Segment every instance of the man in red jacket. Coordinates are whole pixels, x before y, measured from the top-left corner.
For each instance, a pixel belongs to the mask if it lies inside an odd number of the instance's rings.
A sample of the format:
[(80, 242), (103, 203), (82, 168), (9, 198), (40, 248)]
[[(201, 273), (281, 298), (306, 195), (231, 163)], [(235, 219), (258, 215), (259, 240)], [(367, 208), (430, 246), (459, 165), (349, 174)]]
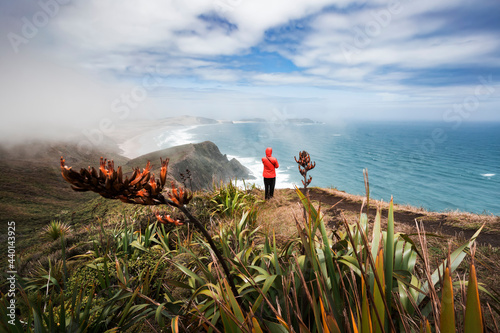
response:
[(273, 197), (276, 179), (276, 173), (275, 169), (279, 167), (278, 162), (276, 158), (271, 156), (272, 154), (272, 148), (268, 147), (266, 150), (266, 157), (263, 157), (262, 160), (264, 167), (263, 173), (265, 190), (265, 200), (269, 199)]

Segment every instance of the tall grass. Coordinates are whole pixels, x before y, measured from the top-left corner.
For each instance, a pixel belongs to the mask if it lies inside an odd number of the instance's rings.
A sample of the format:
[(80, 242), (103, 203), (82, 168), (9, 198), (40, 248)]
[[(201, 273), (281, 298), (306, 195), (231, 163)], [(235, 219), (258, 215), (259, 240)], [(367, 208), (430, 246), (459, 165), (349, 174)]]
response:
[[(128, 223), (115, 228), (106, 228), (102, 223), (98, 235), (90, 243), (91, 250), (67, 260), (74, 262), (72, 270), (64, 274), (63, 261), (52, 263), (49, 269), (40, 268), (29, 278), (19, 277), (19, 313), (13, 326), (8, 323), (6, 295), (2, 295), (0, 302), (0, 324), (3, 329), (12, 332), (111, 332), (115, 331), (234, 332), (440, 332), (448, 331), (479, 332), (483, 330), (484, 305), (480, 300), (479, 290), (488, 293), (477, 280), (475, 262), (471, 260), (468, 279), (453, 282), (452, 277), (471, 251), (475, 240), (481, 229), (469, 240), (449, 253), (433, 270), (427, 247), (426, 234), (419, 225), (417, 238), (395, 232), (392, 200), (388, 212), (386, 228), (382, 228), (382, 214), (379, 208), (373, 223), (363, 212), (356, 223), (350, 224), (345, 220), (336, 230), (327, 230), (320, 210), (300, 190), (296, 190), (298, 200), (306, 211), (305, 217), (283, 222), (295, 225), (297, 233), (285, 242), (277, 242), (275, 234), (263, 234), (258, 225), (258, 212), (254, 207), (258, 199), (232, 185), (215, 188), (208, 197), (212, 204), (207, 204), (220, 224), (211, 226), (211, 245), (204, 234), (186, 225), (174, 228), (152, 222), (142, 229), (138, 224)], [(214, 249), (214, 245), (231, 271), (227, 275)], [(460, 303), (465, 307), (464, 314), (456, 305)], [(456, 292), (460, 288), (466, 290), (462, 295)]]
[[(229, 248), (230, 241), (223, 242), (224, 254), (232, 253), (231, 269), (238, 275), (236, 285), (244, 301), (238, 302), (228, 288), (225, 279), (218, 268), (207, 263), (192, 270), (181, 268), (189, 277), (189, 288), (193, 294), (190, 311), (195, 322), (200, 322), (209, 331), (253, 332), (261, 330), (275, 332), (419, 332), (421, 322), (437, 331), (454, 330), (467, 332), (471, 326), (481, 330), (482, 317), (478, 289), (473, 287), (469, 288), (465, 298), (469, 300), (466, 312), (473, 313), (456, 323), (453, 319), (457, 316), (455, 307), (449, 302), (456, 297), (451, 282), (451, 275), (464, 259), (480, 230), (467, 242), (452, 252), (434, 272), (424, 262), (424, 272), (420, 273), (415, 269), (418, 257), (428, 258), (424, 233), (420, 233), (420, 249), (407, 235), (395, 233), (392, 202), (390, 206), (387, 231), (382, 231), (380, 210), (378, 210), (370, 238), (367, 215), (363, 214), (355, 225), (344, 224), (344, 229), (327, 233), (320, 213), (298, 189), (297, 194), (308, 212), (308, 219), (304, 221), (297, 220), (298, 238), (292, 240), (283, 248), (278, 248), (274, 239), (266, 237), (263, 244), (257, 246), (249, 232), (245, 247)], [(469, 286), (477, 279), (472, 263)], [(226, 240), (232, 232), (222, 231), (222, 239)]]

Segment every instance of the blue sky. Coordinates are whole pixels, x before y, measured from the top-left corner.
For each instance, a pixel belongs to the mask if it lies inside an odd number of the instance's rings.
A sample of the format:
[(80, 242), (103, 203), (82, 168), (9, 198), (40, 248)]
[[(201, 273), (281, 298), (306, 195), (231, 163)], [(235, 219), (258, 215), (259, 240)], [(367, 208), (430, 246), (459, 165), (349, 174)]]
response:
[(120, 106), (126, 105), (130, 110), (126, 118), (159, 118), (186, 114), (221, 119), (265, 117), (276, 110), (290, 117), (304, 117), (335, 122), (361, 119), (376, 120), (424, 120), (445, 121), (452, 114), (468, 121), (500, 121), (500, 2), (496, 0), (398, 0), (394, 1), (300, 0), (241, 0), (151, 1), (57, 0), (22, 1), (6, 0), (0, 4), (1, 43), (0, 47), (1, 91), (0, 108), (8, 120), (1, 128), (7, 134), (21, 122), (30, 130), (38, 129), (41, 122), (59, 125), (93, 124), (106, 115), (117, 117)]

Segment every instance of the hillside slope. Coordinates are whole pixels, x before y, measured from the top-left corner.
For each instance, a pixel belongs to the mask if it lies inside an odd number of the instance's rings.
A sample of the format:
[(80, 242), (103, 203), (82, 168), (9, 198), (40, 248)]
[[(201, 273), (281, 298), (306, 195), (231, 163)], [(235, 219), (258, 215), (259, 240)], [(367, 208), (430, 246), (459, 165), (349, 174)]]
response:
[[(0, 212), (2, 228), (6, 230), (7, 221), (16, 221), (18, 247), (25, 247), (33, 235), (53, 219), (59, 219), (71, 223), (83, 223), (92, 219), (93, 212), (97, 209), (103, 209), (108, 205), (121, 205), (117, 200), (104, 204), (98, 198), (97, 194), (88, 192), (84, 193), (74, 192), (62, 178), (60, 172), (60, 156), (64, 157), (67, 165), (76, 170), (90, 166), (98, 167), (101, 156), (114, 160), (116, 167), (122, 165), (124, 174), (130, 174), (135, 167), (144, 168), (149, 159), (152, 164), (154, 173), (158, 174), (161, 158), (171, 158), (168, 171), (170, 180), (181, 182), (180, 173), (190, 169), (193, 189), (207, 188), (212, 185), (213, 180), (226, 180), (230, 178), (248, 178), (249, 171), (236, 160), (229, 161), (226, 156), (222, 155), (215, 144), (209, 141), (198, 144), (192, 144), (170, 148), (148, 154), (132, 160), (120, 155), (117, 147), (108, 146), (104, 149), (85, 152), (80, 151), (76, 143), (44, 142), (33, 142), (7, 147), (0, 146)], [(0, 236), (0, 241), (7, 236), (3, 232)]]
[(181, 181), (180, 173), (185, 174), (188, 169), (191, 174), (192, 185), (188, 180), (186, 185), (194, 190), (198, 190), (210, 187), (214, 181), (227, 181), (231, 179), (246, 179), (250, 178), (250, 171), (235, 159), (229, 160), (226, 155), (223, 155), (215, 144), (209, 141), (196, 144), (189, 144), (173, 147), (147, 154), (141, 156), (131, 160), (126, 165), (127, 169), (139, 166), (141, 168), (145, 166), (148, 160), (152, 162), (152, 171), (158, 175), (160, 164), (160, 158), (170, 158), (168, 171), (170, 178)]

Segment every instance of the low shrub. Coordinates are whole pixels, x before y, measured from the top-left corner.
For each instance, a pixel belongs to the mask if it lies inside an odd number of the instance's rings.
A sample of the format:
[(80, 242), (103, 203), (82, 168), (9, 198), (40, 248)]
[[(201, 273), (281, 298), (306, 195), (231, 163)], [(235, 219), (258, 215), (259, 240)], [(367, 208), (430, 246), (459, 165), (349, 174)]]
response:
[(69, 225), (60, 221), (52, 220), (45, 228), (46, 235), (50, 238), (50, 239), (55, 240), (59, 239), (62, 235), (67, 234), (70, 230), (71, 229)]

